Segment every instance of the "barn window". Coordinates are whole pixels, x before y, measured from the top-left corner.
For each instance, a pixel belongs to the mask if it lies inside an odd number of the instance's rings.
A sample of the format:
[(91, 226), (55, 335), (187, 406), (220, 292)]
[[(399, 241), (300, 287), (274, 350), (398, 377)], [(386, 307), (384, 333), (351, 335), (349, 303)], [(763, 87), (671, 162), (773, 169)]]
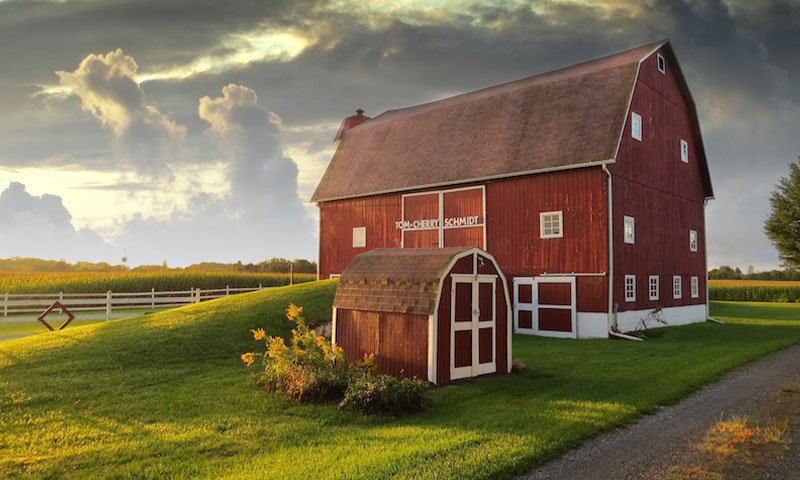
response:
[(353, 227), (353, 238), (352, 245), (354, 248), (365, 247), (366, 245), (366, 227)]
[(639, 114), (632, 112), (631, 115), (631, 134), (634, 139), (641, 141), (642, 139), (642, 118)]
[(635, 281), (635, 275), (625, 275), (625, 302), (632, 302), (636, 300)]
[(649, 300), (659, 300), (659, 275), (650, 275), (649, 278)]
[(682, 293), (681, 276), (673, 276), (673, 298), (676, 299), (681, 299), (682, 295)]
[(698, 250), (698, 244), (697, 231), (695, 230), (689, 230), (689, 247), (691, 252), (697, 252)]
[(694, 298), (699, 298), (699, 281), (697, 276), (692, 276), (691, 279), (691, 297)]
[(657, 54), (657, 63), (658, 69), (660, 73), (665, 74), (665, 61), (664, 57), (660, 54)]
[(555, 211), (551, 212), (540, 212), (540, 238), (558, 238), (563, 237), (563, 230), (562, 211)]
[(635, 243), (635, 221), (633, 217), (628, 216), (624, 216), (624, 243), (633, 244)]
[(688, 142), (685, 140), (681, 139), (680, 144), (681, 156), (681, 160), (684, 164), (689, 162), (689, 155)]
[(331, 279), (340, 278), (341, 276), (341, 274), (330, 274), (329, 277)]

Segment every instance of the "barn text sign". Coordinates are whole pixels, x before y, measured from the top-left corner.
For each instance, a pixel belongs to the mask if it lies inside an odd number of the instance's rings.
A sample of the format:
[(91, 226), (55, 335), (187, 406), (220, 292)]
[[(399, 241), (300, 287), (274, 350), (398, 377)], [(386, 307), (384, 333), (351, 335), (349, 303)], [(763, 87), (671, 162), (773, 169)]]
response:
[(464, 226), (476, 226), (480, 225), (479, 216), (475, 215), (476, 216), (468, 216), (445, 218), (443, 222), (438, 219), (426, 219), (410, 221), (406, 220), (395, 222), (397, 229), (405, 230), (414, 229), (428, 229), (439, 228), (441, 222), (445, 228)]

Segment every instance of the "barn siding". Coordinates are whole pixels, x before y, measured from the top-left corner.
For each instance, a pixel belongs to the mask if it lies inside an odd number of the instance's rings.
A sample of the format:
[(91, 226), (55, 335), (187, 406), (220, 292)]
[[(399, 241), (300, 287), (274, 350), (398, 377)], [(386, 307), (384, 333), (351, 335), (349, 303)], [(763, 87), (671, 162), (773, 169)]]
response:
[(336, 342), (345, 352), (351, 361), (358, 361), (366, 354), (374, 354), (377, 367), (380, 372), (399, 377), (427, 379), (428, 329), (428, 315), (337, 309), (337, 335)]
[[(655, 54), (642, 63), (630, 110), (642, 116), (643, 138), (641, 142), (631, 138), (629, 114), (616, 163), (608, 167), (613, 175), (614, 301), (621, 311), (706, 303), (706, 279), (704, 215), (704, 193), (700, 163), (697, 158), (698, 139), (692, 135), (691, 116), (674, 75), (674, 66), (667, 61), (666, 76), (657, 70), (657, 58)], [(626, 302), (624, 292), (624, 275), (636, 275), (636, 302)], [(635, 217), (635, 244), (624, 244), (624, 216)], [(649, 275), (659, 275), (659, 300), (649, 300)], [(680, 275), (682, 280), (682, 299), (673, 299), (672, 287), (673, 275)], [(680, 139), (689, 143), (689, 164), (682, 163), (680, 153)], [(698, 250), (691, 253), (689, 246), (689, 229), (698, 231)], [(700, 298), (691, 298), (690, 276), (698, 276)]]

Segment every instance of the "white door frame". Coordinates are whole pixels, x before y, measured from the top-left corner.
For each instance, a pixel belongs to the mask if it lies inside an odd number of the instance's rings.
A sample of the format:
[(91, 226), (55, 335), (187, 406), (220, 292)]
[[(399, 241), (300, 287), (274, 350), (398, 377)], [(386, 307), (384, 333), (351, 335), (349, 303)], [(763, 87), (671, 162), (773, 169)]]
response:
[[(572, 276), (555, 277), (549, 276), (539, 276), (535, 277), (514, 277), (514, 314), (513, 318), (515, 331), (520, 333), (559, 338), (577, 338), (576, 284), (576, 277)], [(571, 322), (571, 332), (564, 332), (539, 329), (539, 308), (549, 308), (570, 310)], [(570, 284), (571, 297), (569, 305), (540, 304), (538, 296), (538, 286), (543, 283), (565, 283)], [(532, 311), (532, 328), (528, 329), (519, 327), (519, 310)], [(532, 289), (531, 303), (519, 303), (519, 285), (530, 285)]]
[[(496, 340), (497, 332), (496, 317), (497, 297), (496, 286), (497, 275), (482, 274), (478, 275), (466, 274), (451, 274), (451, 283), (450, 338), (450, 380), (472, 377), (479, 375), (496, 372)], [(455, 292), (457, 283), (469, 283), (472, 287), (472, 308), (471, 322), (455, 322)], [(472, 330), (472, 365), (455, 368), (455, 331)], [(491, 320), (480, 321), (479, 296), (479, 287), (481, 283), (492, 284), (492, 307)], [(492, 351), (492, 362), (483, 364), (479, 363), (479, 332), (480, 328), (492, 328), (492, 338), (491, 345)]]

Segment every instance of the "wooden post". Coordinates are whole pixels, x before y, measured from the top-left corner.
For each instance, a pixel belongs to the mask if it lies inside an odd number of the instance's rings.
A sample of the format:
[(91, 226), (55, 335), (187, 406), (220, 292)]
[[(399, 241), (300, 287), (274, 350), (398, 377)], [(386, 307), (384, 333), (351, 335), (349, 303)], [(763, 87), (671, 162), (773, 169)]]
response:
[(3, 316), (8, 316), (8, 293), (5, 293), (4, 298), (3, 312)]
[(153, 286), (151, 289), (151, 309), (154, 309), (155, 307), (155, 290)]
[(262, 289), (262, 285), (260, 282), (259, 287), (258, 285), (259, 290)]
[(106, 306), (106, 321), (109, 321), (112, 310), (112, 290), (108, 290), (106, 296), (107, 301)]
[(196, 288), (195, 291), (195, 295), (196, 295), (194, 304), (195, 303), (200, 303), (201, 291), (199, 288)]
[(59, 292), (59, 301), (63, 301), (63, 292)]
[(226, 285), (226, 296), (229, 296), (230, 294), (229, 287), (230, 289), (229, 285)]
[(294, 267), (293, 263), (294, 262), (290, 263), (290, 281), (289, 286), (294, 285)]

